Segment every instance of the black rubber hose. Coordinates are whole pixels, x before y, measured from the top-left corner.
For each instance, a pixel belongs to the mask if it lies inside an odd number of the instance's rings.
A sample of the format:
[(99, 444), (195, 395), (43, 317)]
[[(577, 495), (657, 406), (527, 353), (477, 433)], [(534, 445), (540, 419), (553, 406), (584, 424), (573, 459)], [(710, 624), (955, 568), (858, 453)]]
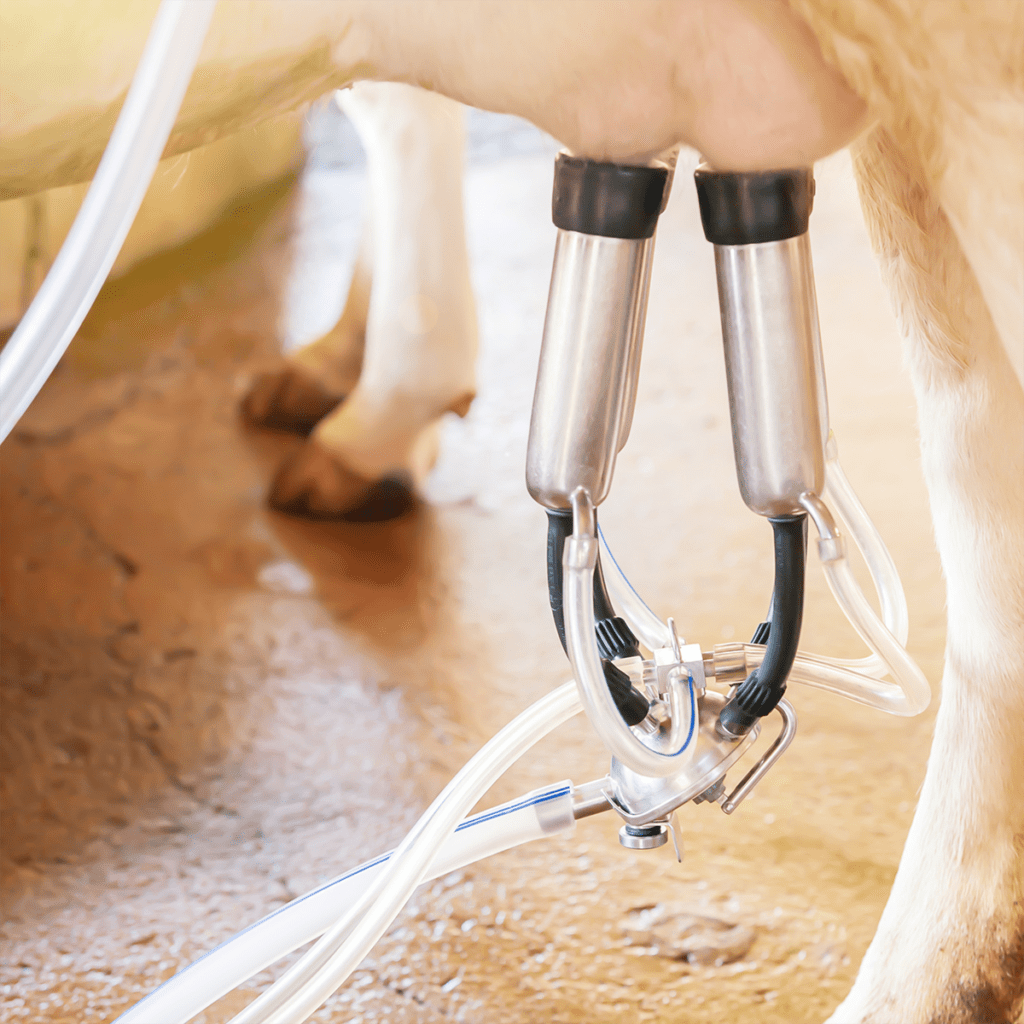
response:
[(787, 679), (797, 652), (802, 622), (806, 558), (806, 515), (770, 519), (774, 531), (775, 579), (770, 628), (763, 662), (739, 686), (720, 714), (719, 723), (725, 732), (734, 736), (745, 735), (758, 719), (770, 713), (782, 698), (785, 692)]
[[(650, 703), (629, 681), (629, 677), (611, 662), (616, 659), (640, 655), (638, 641), (623, 619), (616, 616), (607, 591), (599, 558), (594, 571), (594, 604), (597, 642), (607, 683), (620, 713), (628, 725), (636, 725), (646, 717)], [(572, 532), (573, 520), (571, 511), (547, 510), (548, 520), (547, 553), (547, 565), (549, 600), (556, 628), (563, 650), (567, 650), (564, 620), (562, 556), (565, 542)]]
[(571, 511), (547, 510), (548, 525), (547, 542), (547, 574), (549, 601), (556, 628), (563, 650), (567, 652), (564, 619), (563, 588), (563, 571), (562, 560), (565, 541), (571, 535), (573, 526), (573, 516)]

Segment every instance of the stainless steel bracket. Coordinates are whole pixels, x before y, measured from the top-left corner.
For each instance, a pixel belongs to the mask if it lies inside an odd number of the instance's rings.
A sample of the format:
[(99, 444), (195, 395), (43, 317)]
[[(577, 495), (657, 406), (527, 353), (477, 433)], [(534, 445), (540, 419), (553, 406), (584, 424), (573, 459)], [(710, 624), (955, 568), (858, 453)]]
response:
[(749, 771), (721, 805), (724, 813), (731, 814), (756, 786), (771, 767), (775, 764), (791, 743), (796, 733), (797, 719), (795, 711), (790, 703), (783, 698), (775, 709), (782, 719), (782, 728), (767, 751)]

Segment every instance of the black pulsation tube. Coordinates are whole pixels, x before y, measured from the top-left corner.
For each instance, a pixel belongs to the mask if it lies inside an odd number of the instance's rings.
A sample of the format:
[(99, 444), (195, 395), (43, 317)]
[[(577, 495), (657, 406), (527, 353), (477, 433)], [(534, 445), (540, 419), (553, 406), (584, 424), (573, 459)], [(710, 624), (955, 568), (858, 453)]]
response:
[(740, 245), (779, 241), (804, 234), (807, 230), (814, 197), (814, 181), (811, 167), (759, 172), (717, 172), (703, 165), (694, 172), (702, 223), (707, 240), (717, 245)]
[(749, 731), (756, 721), (773, 711), (785, 692), (787, 679), (797, 652), (802, 621), (806, 557), (806, 515), (770, 519), (774, 533), (775, 563), (775, 580), (770, 629), (763, 661), (737, 688), (719, 716), (719, 724), (728, 735), (739, 736)]
[(563, 154), (556, 158), (552, 206), (552, 221), (560, 229), (598, 236), (626, 239), (643, 239), (652, 237), (667, 196), (668, 168), (624, 165), (593, 161)]
[[(646, 717), (650, 702), (633, 687), (628, 676), (613, 664), (613, 660), (640, 655), (637, 639), (623, 619), (615, 615), (605, 584), (599, 559), (594, 574), (594, 606), (598, 647), (607, 683), (618, 710), (628, 725), (636, 725)], [(563, 602), (563, 579), (562, 556), (565, 542), (573, 530), (573, 512), (566, 510), (547, 510), (548, 521), (547, 561), (549, 601), (561, 645), (566, 649)]]

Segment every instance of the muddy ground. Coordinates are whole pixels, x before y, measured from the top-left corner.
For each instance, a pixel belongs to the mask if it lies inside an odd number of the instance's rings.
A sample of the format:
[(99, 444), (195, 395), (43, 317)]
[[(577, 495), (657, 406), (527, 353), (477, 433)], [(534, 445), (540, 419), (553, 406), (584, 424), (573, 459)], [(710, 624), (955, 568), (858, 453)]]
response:
[[(552, 148), (539, 137), (524, 145), (479, 147), (467, 173), (467, 214), (482, 333), (479, 394), (467, 419), (446, 423), (441, 458), (420, 505), (393, 523), (306, 523), (267, 510), (262, 499), (273, 469), (299, 439), (243, 427), (236, 408), (253, 374), (277, 361), (282, 338), (302, 338), (336, 314), (354, 249), (361, 170), (326, 160), (302, 184), (288, 181), (244, 203), (212, 232), (108, 285), (57, 373), (3, 448), (3, 933), (0, 1017), (16, 1022), (106, 1022), (201, 952), (281, 903), (394, 844), (465, 758), (515, 713), (568, 675), (546, 604), (544, 519), (522, 484), (526, 434), (555, 231), (549, 221)], [(933, 716), (898, 721), (818, 691), (791, 691), (801, 722), (794, 746), (732, 818), (710, 805), (684, 808), (685, 858), (620, 849), (610, 815), (581, 821), (573, 837), (504, 854), (424, 888), (371, 958), (316, 1019), (331, 1021), (609, 1022), (652, 1021), (782, 1024), (823, 1020), (848, 989), (888, 894), (924, 770)], [(617, 556), (649, 603), (705, 647), (752, 632), (771, 592), (770, 527), (743, 507), (734, 479), (711, 249), (702, 238), (688, 169), (681, 170), (659, 234), (638, 412), (601, 520)], [(812, 233), (833, 424), (847, 472), (889, 544), (908, 588), (912, 650), (937, 687), (943, 646), (943, 591), (917, 455), (913, 405), (895, 327), (867, 243), (846, 161), (821, 167)], [(559, 778), (583, 782), (606, 772), (606, 758), (579, 720), (546, 741), (490, 793), (485, 805)], [(803, 648), (853, 656), (859, 647), (812, 563)], [(269, 973), (196, 1020), (224, 1021), (270, 979)], [(699, 950), (728, 933), (729, 963), (708, 966)], [(639, 908), (658, 904), (672, 920), (652, 935)], [(696, 917), (689, 960), (666, 955)]]

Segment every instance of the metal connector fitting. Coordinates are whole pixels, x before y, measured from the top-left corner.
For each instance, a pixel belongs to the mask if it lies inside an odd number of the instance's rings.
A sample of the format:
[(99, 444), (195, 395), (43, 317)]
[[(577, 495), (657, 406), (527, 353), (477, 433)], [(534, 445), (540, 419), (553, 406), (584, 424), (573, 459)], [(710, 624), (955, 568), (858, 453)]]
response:
[(610, 809), (611, 805), (606, 794), (610, 780), (606, 777), (574, 787), (572, 791), (573, 817), (578, 820), (598, 814)]
[(731, 686), (736, 685), (744, 680), (749, 673), (747, 665), (745, 647), (743, 643), (734, 642), (726, 644), (716, 645), (713, 652), (713, 674), (717, 683)]
[(800, 505), (810, 516), (814, 523), (819, 536), (817, 545), (819, 558), (824, 566), (846, 557), (845, 539), (838, 529), (831, 512), (819, 496), (814, 493), (806, 492), (800, 496)]
[(634, 850), (647, 850), (656, 848), (667, 844), (669, 837), (669, 827), (667, 821), (657, 821), (643, 826), (623, 825), (619, 831), (619, 841), (622, 846)]

